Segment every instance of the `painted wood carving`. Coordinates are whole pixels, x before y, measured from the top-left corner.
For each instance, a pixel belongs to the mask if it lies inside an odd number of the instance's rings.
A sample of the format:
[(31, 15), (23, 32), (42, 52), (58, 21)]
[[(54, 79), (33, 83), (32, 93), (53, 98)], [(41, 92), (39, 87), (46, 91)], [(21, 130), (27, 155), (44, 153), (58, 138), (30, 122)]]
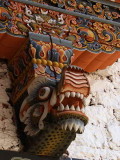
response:
[(52, 0), (48, 1), (44, 0), (1, 0), (0, 5), (0, 40), (2, 39), (3, 44), (1, 46), (1, 58), (6, 58), (10, 60), (8, 66), (12, 84), (11, 101), (15, 109), (16, 117), (18, 125), (18, 133), (24, 146), (24, 151), (39, 155), (60, 157), (75, 138), (77, 133), (82, 134), (84, 131), (85, 126), (88, 122), (88, 118), (84, 112), (84, 103), (85, 99), (89, 94), (90, 87), (83, 70), (91, 72), (105, 67), (112, 64), (114, 62), (120, 57), (120, 18), (119, 5), (118, 7), (113, 3), (103, 2), (103, 4), (90, 0), (72, 0), (68, 1), (64, 0)]
[[(65, 40), (57, 43), (61, 44), (50, 43), (45, 42), (49, 39), (46, 38), (46, 41), (39, 41), (31, 38), (28, 42), (13, 58), (9, 63), (10, 75), (14, 82), (13, 87), (12, 95), (11, 99), (13, 103), (15, 108), (18, 121), (18, 130), (24, 145), (24, 151), (26, 151), (34, 154), (52, 156), (60, 157), (66, 150), (70, 144), (75, 138), (77, 133), (83, 134), (84, 128), (88, 121), (88, 117), (84, 114), (84, 103), (85, 99), (89, 94), (90, 87), (88, 81), (85, 76), (83, 70), (79, 67), (70, 65), (70, 60), (72, 55), (72, 51)], [(64, 42), (65, 47), (60, 46)], [(52, 48), (50, 47), (52, 44)]]
[(119, 36), (120, 30), (120, 22), (119, 4), (107, 1), (100, 1), (99, 3), (92, 0), (88, 0), (70, 1), (62, 1), (50, 0), (49, 2), (44, 0), (34, 0), (36, 1), (28, 0), (1, 0), (0, 7), (0, 38), (1, 48), (1, 52), (0, 57), (3, 58), (11, 59), (19, 49), (25, 42), (30, 32), (44, 35), (42, 36), (49, 35), (60, 40), (65, 40), (71, 42), (71, 49), (73, 49), (73, 55), (71, 60), (71, 64), (81, 67), (84, 70), (88, 72), (93, 72), (99, 69), (103, 69), (112, 64), (120, 57), (120, 40)]
[(84, 75), (79, 68), (73, 66), (69, 66), (62, 71), (62, 75), (60, 81), (50, 79), (49, 77), (39, 75), (37, 78), (35, 78), (27, 89), (28, 95), (24, 100), (20, 108), (20, 112), (19, 114), (20, 120), (25, 126), (24, 131), (27, 136), (27, 151), (31, 152), (35, 154), (44, 155), (55, 156), (59, 156), (64, 153), (67, 148), (70, 144), (72, 140), (74, 140), (76, 133), (83, 133), (85, 125), (87, 124), (88, 119), (84, 113), (84, 100), (89, 93), (89, 87), (88, 82)]
[[(51, 0), (50, 3), (46, 4), (46, 2), (42, 1), (42, 7), (36, 7), (40, 4), (35, 3), (35, 4), (30, 1), (24, 1), (21, 3), (17, 0), (16, 1), (8, 0), (2, 0), (1, 7), (2, 13), (0, 17), (1, 21), (1, 32), (4, 32), (6, 30), (11, 34), (17, 36), (27, 36), (29, 32), (44, 34), (48, 33), (55, 37), (72, 41), (73, 47), (81, 50), (89, 50), (97, 53), (102, 51), (107, 52), (112, 52), (116, 50), (119, 50), (120, 46), (119, 29), (120, 25), (119, 24), (120, 16), (119, 9), (98, 3), (93, 2), (89, 1), (53, 1)], [(51, 8), (47, 5), (50, 4), (53, 6), (56, 5), (61, 9), (55, 8)], [(66, 10), (65, 12), (64, 7)]]

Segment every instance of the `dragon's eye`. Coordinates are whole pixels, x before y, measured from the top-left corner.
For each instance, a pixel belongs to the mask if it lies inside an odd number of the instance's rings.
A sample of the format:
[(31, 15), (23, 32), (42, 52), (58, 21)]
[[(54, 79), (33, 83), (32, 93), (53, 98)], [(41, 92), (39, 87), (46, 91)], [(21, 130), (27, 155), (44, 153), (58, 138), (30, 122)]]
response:
[(39, 92), (39, 98), (40, 100), (44, 100), (48, 99), (51, 93), (51, 88), (49, 87), (44, 87), (40, 89)]

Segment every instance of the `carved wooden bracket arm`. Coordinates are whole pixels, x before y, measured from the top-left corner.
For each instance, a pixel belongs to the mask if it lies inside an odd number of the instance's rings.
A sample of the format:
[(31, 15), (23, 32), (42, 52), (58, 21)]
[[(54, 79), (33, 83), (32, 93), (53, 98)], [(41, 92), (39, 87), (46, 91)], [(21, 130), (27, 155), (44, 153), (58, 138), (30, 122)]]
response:
[(9, 62), (8, 66), (10, 74), (12, 81), (13, 88), (11, 98), (12, 103), (13, 103), (18, 121), (18, 128), (21, 139), (24, 145), (24, 150), (34, 154), (52, 156), (60, 157), (64, 153), (71, 142), (75, 139), (76, 133), (82, 134), (85, 126), (88, 122), (88, 117), (85, 115), (84, 110), (85, 99), (89, 94), (90, 87), (87, 78), (86, 78), (83, 70), (79, 67), (71, 65), (71, 57), (73, 56), (72, 47), (71, 41), (63, 40), (50, 36), (49, 34), (45, 35), (30, 33), (29, 37), (19, 51), (14, 56)]

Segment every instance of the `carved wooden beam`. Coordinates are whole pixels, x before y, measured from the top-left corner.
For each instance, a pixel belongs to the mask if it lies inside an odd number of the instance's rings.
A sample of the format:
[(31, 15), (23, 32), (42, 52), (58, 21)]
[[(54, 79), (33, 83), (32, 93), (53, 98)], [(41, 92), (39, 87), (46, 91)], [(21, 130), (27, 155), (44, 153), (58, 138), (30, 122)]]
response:
[[(9, 62), (9, 65), (8, 65), (12, 81), (14, 81), (13, 86), (15, 86), (14, 89), (12, 96), (13, 102), (14, 103), (18, 100), (19, 96), (21, 96), (28, 86), (29, 83), (38, 75), (47, 75), (52, 78), (55, 79), (55, 74), (56, 74), (56, 79), (60, 79), (61, 72), (63, 67), (70, 64), (72, 55), (73, 55), (71, 47), (71, 42), (66, 40), (60, 40), (56, 38), (51, 37), (48, 35), (39, 35), (30, 33), (29, 38), (26, 42), (16, 54)], [(58, 67), (58, 71), (54, 71), (54, 67)], [(45, 66), (49, 66), (49, 70), (48, 67)], [(57, 73), (53, 73), (56, 72), (58, 72)]]
[(18, 0), (14, 1), (10, 0), (4, 0), (2, 4), (2, 12), (1, 19), (4, 21), (1, 25), (1, 31), (8, 30), (9, 33), (20, 36), (20, 35), (25, 36), (31, 31), (36, 33), (45, 34), (46, 32), (51, 34), (51, 35), (61, 39), (64, 39), (72, 41), (73, 47), (80, 49), (86, 49), (95, 52), (105, 51), (106, 52), (112, 52), (115, 50), (119, 50), (120, 46), (119, 45), (119, 29), (120, 25), (119, 20), (120, 19), (119, 8), (118, 9), (113, 6), (110, 6), (103, 4), (90, 1), (80, 1), (79, 3), (76, 1), (64, 1), (60, 2), (50, 0), (52, 2), (47, 4), (43, 1), (39, 1), (44, 4), (42, 4), (30, 1), (24, 0)]

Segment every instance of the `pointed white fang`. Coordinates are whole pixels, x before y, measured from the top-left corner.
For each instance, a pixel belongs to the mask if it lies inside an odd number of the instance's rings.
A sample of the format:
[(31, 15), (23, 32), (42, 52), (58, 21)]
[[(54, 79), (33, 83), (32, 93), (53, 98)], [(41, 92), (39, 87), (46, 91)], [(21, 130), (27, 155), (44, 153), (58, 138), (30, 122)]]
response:
[(67, 124), (66, 122), (64, 125), (64, 129), (66, 130), (68, 125)]
[(54, 90), (51, 97), (50, 101), (50, 105), (54, 106), (56, 103), (57, 102), (56, 91)]
[(72, 70), (73, 66), (72, 65), (69, 66)]
[(81, 120), (81, 122), (79, 122), (79, 129), (80, 133), (83, 133), (84, 129), (84, 124)]
[(62, 102), (65, 96), (64, 94), (60, 94), (59, 99), (60, 97), (60, 104)]
[(75, 132), (78, 130), (79, 126), (78, 124), (74, 124), (74, 128)]
[(77, 92), (76, 95), (79, 99), (80, 97), (80, 93)]
[(84, 126), (80, 126), (79, 129), (80, 133), (83, 133), (84, 131)]
[(70, 108), (70, 110), (75, 110), (75, 108), (73, 104)]
[(75, 94), (75, 92), (71, 92), (71, 97), (75, 97), (76, 92)]
[(66, 104), (65, 110), (69, 110), (69, 106), (67, 105)]
[(76, 111), (80, 111), (80, 107), (78, 105), (76, 108)]
[(60, 104), (60, 111), (63, 111), (64, 109), (64, 105), (62, 104)]
[(73, 127), (73, 123), (69, 123), (68, 126), (69, 130), (71, 131)]
[(70, 92), (66, 92), (65, 95), (65, 96), (69, 98), (70, 94)]
[(80, 96), (82, 100), (84, 97), (84, 95), (82, 94)]

